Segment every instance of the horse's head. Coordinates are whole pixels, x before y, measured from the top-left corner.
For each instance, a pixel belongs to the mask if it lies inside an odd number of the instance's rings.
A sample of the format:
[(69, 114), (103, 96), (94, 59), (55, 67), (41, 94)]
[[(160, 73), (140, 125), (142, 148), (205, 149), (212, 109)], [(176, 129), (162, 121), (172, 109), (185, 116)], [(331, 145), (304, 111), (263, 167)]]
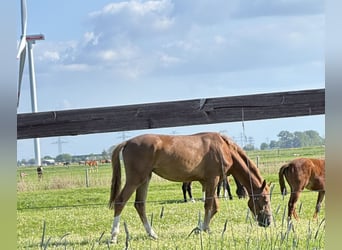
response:
[(261, 187), (258, 191), (254, 190), (255, 193), (252, 195), (250, 195), (250, 198), (248, 202), (248, 205), (251, 211), (252, 211), (258, 222), (259, 226), (266, 227), (267, 227), (271, 224), (272, 218), (272, 213), (270, 203), (270, 191), (269, 187), (266, 183), (265, 181), (264, 181)]

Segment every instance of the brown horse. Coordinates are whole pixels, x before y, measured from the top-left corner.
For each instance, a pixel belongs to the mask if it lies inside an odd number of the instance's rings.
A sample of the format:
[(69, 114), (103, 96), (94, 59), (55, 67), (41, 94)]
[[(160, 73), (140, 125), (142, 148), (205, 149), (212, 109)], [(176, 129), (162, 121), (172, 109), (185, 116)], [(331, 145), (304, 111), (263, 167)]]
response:
[[(156, 239), (157, 235), (152, 228), (146, 216), (145, 205), (148, 187), (152, 172), (168, 180), (180, 182), (199, 181), (204, 188), (206, 197), (204, 205), (205, 211), (204, 220), (199, 230), (208, 231), (211, 218), (215, 215), (219, 208), (218, 200), (215, 194), (216, 188), (221, 178), (230, 174), (236, 177), (247, 190), (250, 197), (248, 205), (260, 226), (266, 227), (270, 225), (272, 217), (269, 188), (255, 164), (251, 161), (240, 147), (228, 138), (218, 133), (200, 133), (192, 135), (158, 135), (148, 134), (135, 137), (118, 145), (112, 153), (112, 166), (113, 170), (109, 206), (114, 209), (114, 215), (112, 231), (112, 242), (116, 242), (119, 231), (120, 215), (131, 195), (136, 192), (134, 205), (149, 236)], [(126, 175), (126, 182), (121, 192), (121, 166), (119, 156), (121, 149)]]
[(299, 198), (301, 192), (306, 188), (313, 191), (318, 191), (318, 197), (316, 205), (315, 212), (313, 217), (316, 218), (320, 210), (321, 204), (325, 195), (325, 159), (299, 158), (294, 160), (289, 163), (282, 166), (279, 171), (279, 182), (281, 191), (283, 195), (287, 194), (284, 178), (284, 175), (291, 189), (291, 193), (290, 198), (288, 204), (288, 219), (290, 219), (292, 215), (298, 220), (298, 216), (295, 210), (295, 205)]

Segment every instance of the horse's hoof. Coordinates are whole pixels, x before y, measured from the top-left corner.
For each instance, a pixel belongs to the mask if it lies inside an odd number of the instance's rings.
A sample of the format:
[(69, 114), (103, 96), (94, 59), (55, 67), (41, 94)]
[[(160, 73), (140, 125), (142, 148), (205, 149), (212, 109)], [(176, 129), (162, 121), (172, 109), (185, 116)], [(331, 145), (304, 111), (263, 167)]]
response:
[(154, 240), (157, 240), (158, 238), (157, 234), (153, 233), (155, 234), (149, 234), (149, 237)]
[(196, 227), (189, 233), (188, 237), (190, 237), (190, 235), (194, 233), (195, 234), (197, 235), (198, 234), (202, 231), (200, 227), (196, 226), (198, 227)]
[(117, 237), (112, 237), (110, 241), (108, 241), (112, 244), (117, 244), (118, 242)]

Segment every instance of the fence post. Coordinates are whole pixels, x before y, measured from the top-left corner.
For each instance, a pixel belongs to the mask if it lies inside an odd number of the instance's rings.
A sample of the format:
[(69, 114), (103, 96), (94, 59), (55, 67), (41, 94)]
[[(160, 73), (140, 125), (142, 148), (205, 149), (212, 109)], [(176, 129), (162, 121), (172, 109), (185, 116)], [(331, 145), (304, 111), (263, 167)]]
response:
[(86, 187), (89, 187), (89, 182), (88, 173), (88, 169), (87, 167), (85, 171), (86, 173)]
[(256, 161), (257, 168), (259, 168), (259, 156), (257, 156)]

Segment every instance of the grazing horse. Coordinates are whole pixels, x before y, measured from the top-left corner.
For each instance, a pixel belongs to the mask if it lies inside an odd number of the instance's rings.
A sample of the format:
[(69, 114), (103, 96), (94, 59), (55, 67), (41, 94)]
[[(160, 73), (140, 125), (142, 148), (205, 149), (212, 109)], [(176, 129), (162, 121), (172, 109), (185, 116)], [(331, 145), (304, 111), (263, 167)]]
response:
[[(111, 234), (111, 241), (116, 243), (119, 232), (120, 215), (131, 195), (136, 192), (134, 205), (148, 235), (155, 239), (159, 238), (151, 226), (146, 216), (145, 206), (149, 182), (153, 173), (171, 181), (182, 182), (199, 181), (205, 190), (204, 217), (200, 230), (209, 232), (209, 222), (219, 209), (218, 199), (214, 193), (221, 178), (230, 174), (236, 177), (247, 190), (249, 197), (248, 205), (259, 225), (265, 227), (270, 226), (272, 219), (270, 200), (270, 190), (255, 164), (249, 158), (241, 148), (227, 137), (213, 132), (189, 135), (165, 135), (147, 134), (138, 136), (117, 145), (112, 154), (112, 180), (110, 192), (109, 208), (114, 208), (114, 216)], [(126, 183), (121, 191), (121, 165), (119, 155), (121, 151), (126, 175)]]
[(317, 218), (317, 214), (318, 214), (320, 210), (321, 204), (325, 195), (325, 159), (302, 158), (298, 158), (293, 160), (289, 163), (282, 166), (279, 171), (279, 182), (281, 191), (283, 195), (287, 194), (284, 178), (284, 175), (291, 189), (291, 193), (290, 198), (288, 204), (288, 219), (290, 219), (292, 215), (298, 220), (298, 216), (295, 210), (295, 205), (299, 198), (300, 194), (305, 188), (312, 191), (318, 191), (318, 196), (314, 214), (313, 218)]
[(98, 161), (94, 160), (87, 160), (85, 163), (86, 166), (87, 164), (90, 168), (90, 172), (96, 172), (94, 171), (98, 172)]

